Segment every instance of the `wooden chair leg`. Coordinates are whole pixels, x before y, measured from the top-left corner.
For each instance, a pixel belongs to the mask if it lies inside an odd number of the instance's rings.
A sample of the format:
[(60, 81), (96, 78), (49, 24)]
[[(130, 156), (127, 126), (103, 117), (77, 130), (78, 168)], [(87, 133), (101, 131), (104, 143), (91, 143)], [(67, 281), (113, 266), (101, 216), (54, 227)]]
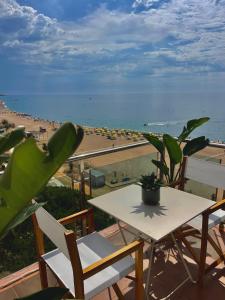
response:
[(135, 253), (135, 272), (136, 280), (135, 295), (135, 299), (144, 299), (144, 295), (143, 280), (143, 252), (142, 248), (139, 248)]
[(212, 262), (206, 269), (205, 272), (208, 273), (209, 272), (217, 266), (222, 262), (224, 262), (225, 255), (225, 251), (223, 254), (223, 259), (220, 258), (220, 257)]
[(209, 234), (208, 236), (208, 240), (209, 242), (217, 253), (221, 259), (221, 260), (225, 261), (225, 259), (223, 255), (222, 249), (220, 249), (220, 248), (212, 238)]
[(223, 222), (222, 221), (219, 225), (219, 231), (222, 233), (224, 233), (224, 227), (225, 227)]
[(109, 287), (108, 289), (109, 299), (112, 300), (111, 291)]
[(203, 287), (203, 277), (205, 273), (206, 253), (207, 251), (208, 230), (208, 215), (204, 214), (203, 213), (202, 230), (201, 244), (200, 259), (199, 270), (198, 279), (198, 283), (199, 287)]
[(48, 286), (47, 272), (46, 265), (43, 259), (41, 257), (39, 260), (39, 265), (40, 279), (42, 288), (44, 289), (48, 287)]
[(113, 284), (112, 286), (119, 300), (124, 300), (124, 297), (117, 283)]

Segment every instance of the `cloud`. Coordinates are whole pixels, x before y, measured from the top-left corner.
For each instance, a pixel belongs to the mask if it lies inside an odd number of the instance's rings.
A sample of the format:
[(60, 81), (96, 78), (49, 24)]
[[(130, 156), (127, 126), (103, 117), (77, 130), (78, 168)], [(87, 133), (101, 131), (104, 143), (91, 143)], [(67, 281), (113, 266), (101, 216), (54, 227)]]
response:
[(3, 36), (10, 33), (10, 38), (12, 39), (18, 37), (25, 39), (28, 37), (34, 40), (37, 38), (44, 38), (49, 36), (54, 33), (57, 29), (56, 20), (48, 17), (44, 15), (39, 13), (31, 7), (26, 6), (22, 6), (13, 0), (1, 0), (0, 5), (0, 21), (2, 26), (0, 31)]
[(153, 6), (154, 4), (159, 3), (162, 1), (160, 0), (135, 0), (132, 6), (134, 8), (136, 8), (142, 6), (146, 8), (149, 8)]
[[(108, 72), (129, 77), (138, 74), (144, 76), (155, 76), (173, 74), (224, 72), (225, 68), (224, 54), (225, 50), (225, 1), (206, 0), (202, 1), (190, 0), (173, 0), (169, 1), (147, 0), (137, 0), (133, 2), (130, 12), (125, 12), (118, 9), (110, 10), (103, 5), (94, 10), (84, 17), (75, 21), (60, 21), (40, 13), (32, 7), (20, 5), (14, 0), (0, 0), (0, 55), (6, 55), (10, 58), (22, 62), (20, 63), (46, 66), (50, 69), (66, 71), (76, 69), (80, 72), (98, 72), (103, 74)], [(140, 5), (146, 9), (140, 11), (135, 11)]]

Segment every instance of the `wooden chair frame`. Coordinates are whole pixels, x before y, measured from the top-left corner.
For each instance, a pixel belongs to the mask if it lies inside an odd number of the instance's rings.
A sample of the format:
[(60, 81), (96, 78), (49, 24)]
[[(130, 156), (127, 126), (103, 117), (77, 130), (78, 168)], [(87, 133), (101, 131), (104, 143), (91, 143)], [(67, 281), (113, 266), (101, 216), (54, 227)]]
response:
[[(211, 207), (205, 211), (202, 215), (202, 229), (201, 236), (196, 235), (196, 229), (188, 234), (184, 235), (186, 231), (191, 228), (188, 225), (183, 231), (183, 236), (181, 236), (181, 239), (186, 246), (189, 251), (196, 262), (199, 265), (198, 284), (203, 287), (203, 279), (204, 275), (211, 271), (215, 267), (223, 261), (225, 263), (225, 251), (224, 254), (211, 237), (208, 232), (208, 228), (209, 218), (210, 214), (211, 214), (217, 210), (225, 207), (225, 199), (221, 199), (223, 200), (218, 201)], [(190, 244), (186, 238), (187, 235), (201, 238), (200, 260), (198, 259), (193, 250)], [(209, 242), (215, 250), (219, 257), (206, 267), (207, 242)], [(188, 179), (185, 178), (185, 170), (188, 158), (184, 156), (184, 158), (181, 170), (181, 180), (178, 187), (179, 189), (184, 190), (185, 184)], [(197, 231), (199, 234), (198, 230)]]
[[(82, 267), (76, 242), (76, 235), (74, 231), (70, 230), (66, 230), (65, 237), (73, 271), (74, 283), (75, 297), (79, 299), (85, 299), (84, 288), (84, 280), (90, 277), (125, 257), (135, 252), (135, 277), (127, 276), (127, 278), (134, 280), (136, 285), (135, 290), (135, 299), (144, 299), (143, 276), (143, 250), (144, 242), (140, 240), (135, 241), (125, 246), (104, 258), (92, 264), (84, 269)], [(40, 273), (40, 277), (42, 288), (47, 288), (48, 284), (46, 264), (42, 256), (45, 252), (44, 245), (44, 234), (38, 225), (38, 222), (34, 213), (32, 217), (34, 228), (34, 232), (36, 239), (36, 244), (38, 259)], [(58, 222), (64, 225), (70, 224), (78, 220), (86, 219), (88, 225), (87, 232), (91, 234), (94, 230), (94, 219), (93, 208), (87, 209), (58, 220)], [(113, 288), (119, 299), (123, 299), (123, 296), (117, 284), (113, 284)]]

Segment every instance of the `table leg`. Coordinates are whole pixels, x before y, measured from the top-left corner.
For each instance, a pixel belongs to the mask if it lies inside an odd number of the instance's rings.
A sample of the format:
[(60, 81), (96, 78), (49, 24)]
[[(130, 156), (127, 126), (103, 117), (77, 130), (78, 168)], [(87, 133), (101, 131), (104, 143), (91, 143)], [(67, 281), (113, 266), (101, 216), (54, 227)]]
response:
[(182, 262), (186, 271), (188, 275), (188, 278), (192, 281), (190, 282), (196, 283), (196, 282), (193, 278), (191, 273), (184, 258), (181, 250), (180, 247), (179, 247), (175, 237), (173, 233), (171, 233), (171, 236), (174, 243), (176, 247)]
[(117, 222), (122, 238), (125, 245), (129, 244), (128, 243), (126, 239), (122, 228), (120, 224), (120, 222), (118, 219)]
[[(186, 262), (184, 258), (181, 250), (177, 242), (173, 233), (171, 233), (171, 236), (174, 243), (177, 249), (179, 255), (183, 264), (188, 275), (188, 277), (183, 281), (170, 293), (165, 297), (160, 300), (164, 300), (167, 299), (171, 296), (182, 286), (183, 286), (190, 278), (191, 282), (196, 283), (191, 274)], [(151, 245), (149, 251), (149, 265), (146, 283), (146, 299), (149, 299), (150, 286), (151, 276), (152, 266), (154, 257), (153, 252), (154, 254), (155, 242), (153, 241), (152, 240)]]

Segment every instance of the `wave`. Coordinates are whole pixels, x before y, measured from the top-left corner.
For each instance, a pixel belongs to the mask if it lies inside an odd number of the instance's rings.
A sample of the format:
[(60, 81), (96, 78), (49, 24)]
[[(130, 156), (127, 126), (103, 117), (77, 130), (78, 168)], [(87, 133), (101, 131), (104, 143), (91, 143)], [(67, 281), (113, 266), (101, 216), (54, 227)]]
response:
[(177, 121), (172, 121), (158, 122), (154, 122), (146, 123), (147, 126), (172, 126), (180, 124), (184, 124), (188, 121), (186, 120), (175, 120)]

